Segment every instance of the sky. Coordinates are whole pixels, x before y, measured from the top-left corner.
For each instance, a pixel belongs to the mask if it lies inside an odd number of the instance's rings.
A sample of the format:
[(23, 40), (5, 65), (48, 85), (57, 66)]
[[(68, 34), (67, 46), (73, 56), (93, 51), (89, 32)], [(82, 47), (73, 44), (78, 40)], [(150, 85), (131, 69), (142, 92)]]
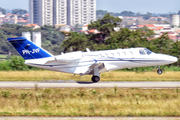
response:
[[(131, 11), (137, 13), (137, 12), (144, 13), (150, 12), (153, 13), (170, 13), (168, 12), (175, 13), (173, 12), (177, 13), (180, 9), (180, 0), (96, 0), (97, 2), (97, 10), (106, 10), (110, 12), (115, 12), (119, 13), (126, 10), (129, 11)], [(7, 9), (12, 9), (19, 8), (29, 10), (29, 4), (28, 6), (29, 0), (0, 0), (0, 7)]]

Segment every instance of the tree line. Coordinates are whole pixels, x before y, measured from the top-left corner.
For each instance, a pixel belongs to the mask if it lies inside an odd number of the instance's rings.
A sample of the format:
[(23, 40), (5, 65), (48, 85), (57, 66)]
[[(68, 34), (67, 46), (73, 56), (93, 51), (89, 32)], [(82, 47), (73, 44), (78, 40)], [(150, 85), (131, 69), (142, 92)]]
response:
[[(23, 9), (12, 9), (11, 12), (12, 14), (16, 14), (21, 15), (28, 13), (28, 11)], [(1, 11), (3, 15), (4, 14), (8, 13), (4, 8), (0, 7), (0, 13)]]
[[(179, 61), (173, 65), (178, 66), (180, 65), (180, 41), (175, 42), (169, 38), (167, 33), (162, 34), (162, 36), (158, 38), (154, 38), (155, 32), (145, 27), (140, 29), (135, 30), (132, 31), (127, 28), (120, 28), (121, 19), (113, 16), (108, 13), (106, 14), (105, 14), (103, 18), (93, 22), (89, 25), (88, 26), (89, 29), (96, 29), (104, 36), (104, 40), (98, 40), (99, 36), (95, 34), (93, 34), (87, 35), (83, 33), (71, 32), (69, 38), (63, 42), (64, 43), (60, 46), (62, 47), (64, 52), (77, 51), (86, 51), (86, 47), (93, 51), (100, 50), (106, 50), (122, 48), (141, 47), (145, 47), (153, 51), (153, 52), (167, 54), (172, 55), (178, 57)], [(120, 30), (115, 32), (114, 28), (119, 26)]]
[[(144, 14), (140, 13), (141, 12), (136, 13), (131, 11), (124, 11), (117, 13), (113, 12), (109, 12), (106, 10), (97, 10), (96, 13), (97, 17), (100, 18), (106, 14), (109, 13), (114, 16), (130, 16), (139, 17), (143, 17), (145, 19), (149, 19), (151, 17), (157, 17), (158, 16), (165, 17), (169, 18), (170, 16), (170, 14), (157, 14), (148, 12)], [(180, 15), (180, 10), (176, 13)]]

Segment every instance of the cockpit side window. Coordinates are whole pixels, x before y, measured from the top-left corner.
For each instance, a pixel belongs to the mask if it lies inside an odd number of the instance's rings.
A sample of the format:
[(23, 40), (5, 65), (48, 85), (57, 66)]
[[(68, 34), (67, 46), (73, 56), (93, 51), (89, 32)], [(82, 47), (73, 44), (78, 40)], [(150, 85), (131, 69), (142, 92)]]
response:
[(142, 49), (139, 50), (140, 55), (146, 55), (145, 51)]
[(149, 55), (153, 52), (148, 49), (144, 49), (145, 52)]

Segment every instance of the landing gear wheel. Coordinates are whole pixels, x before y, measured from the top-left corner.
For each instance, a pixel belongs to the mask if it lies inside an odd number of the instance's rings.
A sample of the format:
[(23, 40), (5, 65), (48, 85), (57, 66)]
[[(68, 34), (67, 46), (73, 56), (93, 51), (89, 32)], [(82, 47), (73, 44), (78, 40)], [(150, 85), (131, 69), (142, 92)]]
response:
[(161, 69), (158, 69), (157, 72), (160, 76), (163, 72)]
[(100, 81), (100, 77), (98, 76), (93, 76), (92, 79), (93, 82), (99, 82)]

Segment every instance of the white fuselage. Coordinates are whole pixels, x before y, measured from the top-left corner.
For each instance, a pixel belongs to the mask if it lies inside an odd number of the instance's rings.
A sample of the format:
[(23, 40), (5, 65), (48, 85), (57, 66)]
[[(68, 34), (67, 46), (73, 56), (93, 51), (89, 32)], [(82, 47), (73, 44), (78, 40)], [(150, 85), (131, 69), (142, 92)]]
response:
[(129, 48), (131, 49), (126, 49), (106, 50), (102, 51), (86, 52), (80, 52), (82, 51), (68, 53), (56, 56), (46, 58), (38, 59), (27, 60), (26, 59), (25, 64), (32, 66), (50, 70), (63, 72), (68, 73), (86, 75), (86, 74), (91, 75), (95, 74), (90, 72), (93, 65), (99, 65), (103, 63), (103, 65), (99, 66), (98, 71), (99, 69), (99, 73), (107, 72), (109, 71), (127, 68), (140, 67), (152, 66), (165, 65), (173, 63), (177, 61), (177, 58), (172, 56), (161, 54), (157, 54), (152, 52), (145, 48)]

